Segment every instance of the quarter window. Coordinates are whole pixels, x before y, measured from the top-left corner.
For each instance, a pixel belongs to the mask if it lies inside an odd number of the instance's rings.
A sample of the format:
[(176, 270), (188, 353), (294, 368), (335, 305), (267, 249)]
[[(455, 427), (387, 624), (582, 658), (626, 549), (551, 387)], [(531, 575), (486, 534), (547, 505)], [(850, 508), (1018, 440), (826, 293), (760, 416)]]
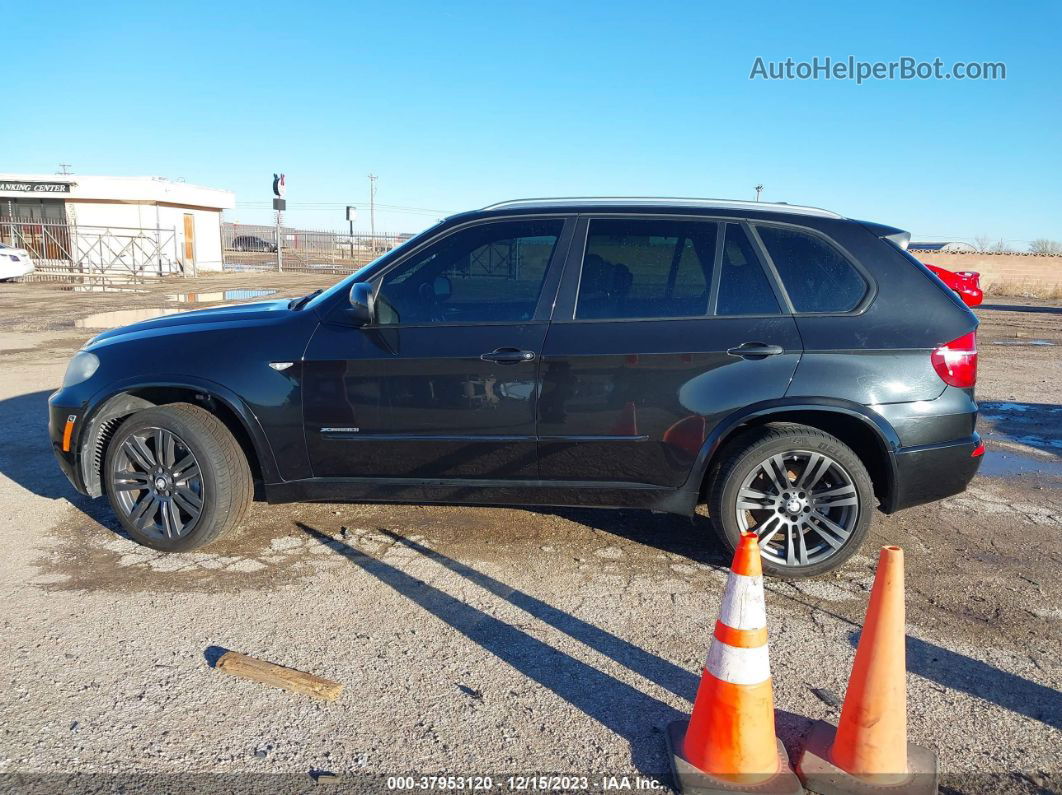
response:
[(680, 317), (698, 317), (707, 315), (718, 225), (713, 222), (698, 222), (663, 220), (598, 219), (590, 222), (576, 306), (576, 317), (580, 319), (614, 319)]
[(791, 229), (767, 226), (756, 226), (757, 230), (797, 312), (844, 312), (855, 308), (866, 294), (867, 283), (848, 260), (835, 248), (816, 236)]
[(407, 324), (500, 322), (525, 322), (532, 319), (543, 285), (547, 269), (564, 222), (560, 219), (488, 223), (468, 228), (448, 236), (386, 275), (377, 293), (377, 320), (382, 325)]

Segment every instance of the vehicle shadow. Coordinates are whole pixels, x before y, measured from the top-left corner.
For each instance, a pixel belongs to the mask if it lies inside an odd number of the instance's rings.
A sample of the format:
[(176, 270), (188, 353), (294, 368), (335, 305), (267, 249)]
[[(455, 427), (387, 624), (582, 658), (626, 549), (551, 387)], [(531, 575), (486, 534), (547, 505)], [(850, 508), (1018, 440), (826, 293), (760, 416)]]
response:
[(48, 434), (48, 401), (49, 391), (45, 390), (17, 396), (0, 401), (0, 424), (5, 430), (5, 444), (0, 447), (0, 471), (23, 488), (37, 495), (51, 499), (73, 499), (79, 496), (60, 471), (54, 459)]
[[(302, 523), (297, 523), (304, 532), (421, 607), (519, 672), (571, 704), (630, 744), (632, 762), (640, 774), (665, 779), (670, 775), (662, 730), (672, 721), (689, 717), (671, 706), (603, 672), (393, 566)], [(696, 691), (697, 676), (645, 650), (460, 563), (387, 530), (381, 530), (395, 540), (442, 565), (666, 689), (689, 700)], [(779, 734), (802, 736), (809, 722), (792, 713), (777, 712)]]
[(659, 514), (646, 511), (581, 508), (535, 508), (535, 513), (548, 514), (666, 552), (684, 557), (695, 562), (726, 568), (730, 565), (731, 559), (707, 517), (699, 515), (688, 517), (671, 514)]
[(117, 525), (105, 500), (93, 500), (78, 493), (70, 484), (60, 470), (54, 458), (48, 434), (48, 391), (44, 390), (0, 400), (0, 427), (4, 428), (5, 442), (0, 447), (0, 472), (22, 488), (38, 496), (54, 500), (65, 500), (95, 521), (117, 532)]

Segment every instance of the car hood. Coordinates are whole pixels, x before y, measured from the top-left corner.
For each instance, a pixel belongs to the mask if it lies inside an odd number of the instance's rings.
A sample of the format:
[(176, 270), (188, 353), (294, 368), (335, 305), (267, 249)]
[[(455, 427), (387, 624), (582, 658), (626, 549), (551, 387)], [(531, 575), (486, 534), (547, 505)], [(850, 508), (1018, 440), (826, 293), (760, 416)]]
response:
[[(275, 319), (278, 312), (287, 313), (290, 299), (283, 299), (172, 313), (163, 309), (157, 311), (168, 313), (161, 316), (141, 320), (101, 332), (90, 341), (89, 345), (119, 337), (146, 336), (176, 328), (187, 328), (201, 325), (236, 324), (242, 325), (260, 319)], [(83, 319), (80, 323), (86, 323), (94, 317), (99, 318), (98, 322), (104, 323), (111, 319), (120, 323), (124, 312), (134, 313), (138, 310), (127, 310), (111, 313), (103, 313)]]

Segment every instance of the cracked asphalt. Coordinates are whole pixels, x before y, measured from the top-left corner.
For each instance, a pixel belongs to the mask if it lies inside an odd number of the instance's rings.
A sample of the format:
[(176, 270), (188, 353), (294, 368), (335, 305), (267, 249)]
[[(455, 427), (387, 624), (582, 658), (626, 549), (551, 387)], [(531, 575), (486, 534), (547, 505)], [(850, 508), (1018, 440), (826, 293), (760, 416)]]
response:
[[(238, 534), (198, 553), (162, 556), (120, 535), (105, 503), (77, 496), (54, 465), (46, 436), (45, 400), (101, 312), (190, 308), (169, 295), (194, 293), (224, 299), (225, 289), (274, 289), (291, 296), (328, 283), (329, 277), (283, 274), (227, 274), (139, 287), (137, 292), (67, 292), (46, 284), (0, 284), (0, 593), (3, 598), (0, 787), (29, 791), (292, 790), (311, 788), (320, 772), (335, 773), (339, 789), (381, 790), (394, 774), (509, 775), (552, 773), (587, 776), (590, 789), (602, 789), (605, 776), (641, 776), (670, 785), (662, 728), (688, 714), (720, 600), (727, 562), (704, 521), (630, 512), (355, 505), (255, 505)], [(945, 792), (1058, 792), (1062, 734), (1062, 587), (1059, 582), (1062, 526), (1062, 306), (997, 296), (979, 311), (981, 427), (989, 447), (983, 472), (961, 496), (887, 517), (878, 514), (864, 551), (835, 575), (798, 583), (768, 582), (767, 602), (778, 731), (793, 755), (814, 719), (837, 717), (880, 545), (900, 544), (907, 559), (909, 739), (938, 750)], [(326, 704), (224, 675), (208, 665), (219, 646), (344, 682), (341, 700)]]

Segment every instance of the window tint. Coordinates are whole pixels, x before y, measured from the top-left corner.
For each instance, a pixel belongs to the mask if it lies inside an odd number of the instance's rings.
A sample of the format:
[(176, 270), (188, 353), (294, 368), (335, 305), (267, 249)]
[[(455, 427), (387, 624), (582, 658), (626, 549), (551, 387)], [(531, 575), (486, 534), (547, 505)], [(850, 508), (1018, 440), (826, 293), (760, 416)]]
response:
[(708, 310), (708, 298), (711, 286), (717, 228), (716, 223), (660, 220), (609, 220), (590, 221), (576, 308), (576, 318), (602, 319), (705, 316)]
[(737, 224), (726, 224), (716, 314), (723, 315), (780, 314), (780, 306), (744, 228)]
[(562, 220), (490, 223), (471, 227), (448, 236), (385, 276), (377, 295), (378, 322), (382, 324), (466, 323), (475, 322), (523, 322), (531, 319), (538, 301), (547, 268), (563, 225)]
[(819, 238), (803, 232), (778, 227), (756, 226), (757, 230), (779, 274), (796, 310), (800, 312), (841, 312), (853, 309), (866, 294), (867, 284), (850, 263), (835, 249)]

